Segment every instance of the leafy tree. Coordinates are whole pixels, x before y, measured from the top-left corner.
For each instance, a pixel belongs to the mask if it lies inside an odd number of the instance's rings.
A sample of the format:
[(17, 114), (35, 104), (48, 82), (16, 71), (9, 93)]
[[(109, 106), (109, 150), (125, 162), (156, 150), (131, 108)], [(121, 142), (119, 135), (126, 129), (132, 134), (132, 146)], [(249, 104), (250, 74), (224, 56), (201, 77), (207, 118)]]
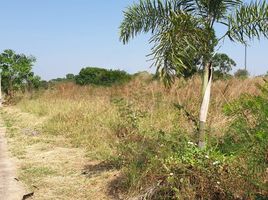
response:
[(33, 56), (27, 56), (23, 54), (16, 54), (15, 51), (8, 49), (9, 50), (4, 50), (4, 52), (0, 54), (0, 67), (2, 70), (2, 87), (4, 92), (10, 97), (12, 97), (15, 90), (21, 89), (24, 85), (34, 77), (33, 73), (31, 72), (32, 68), (33, 65), (36, 60)]
[[(157, 70), (163, 79), (168, 84), (172, 83), (176, 74), (180, 73), (184, 70), (190, 68), (195, 60), (199, 60), (203, 73), (202, 96), (203, 101), (201, 106), (200, 113), (199, 137), (198, 141), (200, 149), (205, 147), (205, 127), (210, 99), (213, 69), (213, 56), (215, 53), (215, 48), (219, 41), (227, 37), (232, 41), (244, 44), (255, 37), (259, 39), (263, 36), (268, 38), (268, 25), (267, 21), (268, 15), (268, 4), (264, 1), (258, 1), (247, 4), (240, 0), (144, 0), (140, 0), (140, 3), (135, 3), (124, 12), (124, 18), (120, 27), (120, 39), (125, 44), (140, 33), (146, 33), (150, 32), (152, 36), (149, 42), (154, 44), (151, 55)], [(227, 30), (222, 37), (217, 38), (215, 32), (215, 23), (225, 26)]]
[(76, 77), (76, 83), (82, 85), (94, 84), (95, 85), (101, 85), (108, 86), (113, 84), (120, 83), (127, 81), (130, 79), (130, 75), (125, 72), (126, 71), (116, 70), (109, 70), (101, 68), (91, 67), (86, 67), (88, 68), (83, 68)]
[(48, 81), (44, 80), (43, 79), (40, 83), (40, 88), (47, 89), (49, 88), (50, 84)]
[(56, 79), (52, 79), (48, 82), (54, 83), (63, 82), (67, 80), (64, 78), (54, 78)]
[(236, 66), (236, 65), (235, 61), (228, 57), (229, 56), (223, 53), (218, 53), (214, 55), (212, 59), (213, 67), (216, 74), (220, 77), (226, 76), (232, 69), (232, 68)]
[(69, 73), (67, 74), (66, 74), (64, 78), (58, 78), (52, 79), (48, 82), (52, 83), (56, 83), (67, 82), (71, 82), (75, 81), (76, 76), (73, 74)]
[(73, 74), (66, 74), (66, 79), (69, 80), (74, 80), (75, 79), (75, 75)]
[(249, 72), (245, 69), (238, 69), (235, 73), (234, 75), (235, 77), (245, 79), (249, 77)]
[(27, 84), (29, 92), (30, 91), (33, 89), (39, 89), (41, 86), (42, 85), (41, 78), (40, 76), (34, 75), (34, 73), (32, 72), (30, 73), (29, 74), (29, 75), (27, 79)]

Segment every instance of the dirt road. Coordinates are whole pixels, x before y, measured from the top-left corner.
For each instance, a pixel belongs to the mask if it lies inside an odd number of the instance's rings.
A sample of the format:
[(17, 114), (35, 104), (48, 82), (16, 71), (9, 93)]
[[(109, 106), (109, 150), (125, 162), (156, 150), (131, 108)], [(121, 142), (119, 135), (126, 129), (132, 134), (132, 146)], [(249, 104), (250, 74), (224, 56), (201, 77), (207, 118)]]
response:
[(3, 122), (0, 118), (0, 200), (21, 200), (25, 192), (23, 188), (16, 177), (16, 167), (15, 163), (11, 158), (7, 148), (7, 142), (5, 136), (6, 129), (5, 128), (3, 124)]

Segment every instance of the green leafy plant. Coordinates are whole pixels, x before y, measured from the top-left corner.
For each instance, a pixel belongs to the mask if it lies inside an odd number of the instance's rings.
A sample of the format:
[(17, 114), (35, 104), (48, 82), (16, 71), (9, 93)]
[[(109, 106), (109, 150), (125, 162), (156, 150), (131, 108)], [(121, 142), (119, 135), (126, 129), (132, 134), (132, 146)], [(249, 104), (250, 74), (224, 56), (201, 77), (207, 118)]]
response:
[(8, 49), (10, 50), (4, 50), (4, 52), (0, 54), (0, 67), (2, 70), (2, 79), (1, 81), (3, 90), (7, 95), (10, 98), (14, 96), (14, 91), (21, 89), (28, 83), (28, 86), (33, 86), (33, 87), (37, 86), (38, 82), (39, 82), (40, 78), (34, 75), (32, 71), (32, 69), (33, 65), (36, 60), (33, 56), (27, 56), (23, 54), (17, 54), (12, 50)]
[(126, 139), (120, 142), (118, 150), (118, 160), (125, 176), (124, 185), (127, 189), (129, 196), (138, 196), (142, 199), (155, 199), (153, 200), (163, 199), (234, 199), (238, 196), (241, 198), (247, 198), (255, 193), (251, 184), (239, 176), (240, 166), (234, 164), (232, 156), (226, 156), (216, 149), (210, 148), (202, 150), (179, 130), (168, 133), (161, 131), (143, 131), (139, 130)]
[(212, 61), (214, 69), (214, 79), (219, 79), (231, 77), (231, 75), (229, 73), (236, 65), (235, 61), (233, 60), (227, 55), (223, 53), (217, 53), (213, 56)]
[(223, 137), (223, 142), (220, 147), (223, 153), (227, 155), (234, 155), (238, 159), (240, 163), (246, 170), (249, 174), (244, 174), (244, 178), (251, 182), (253, 182), (258, 189), (264, 191), (268, 189), (266, 183), (266, 172), (268, 164), (268, 118), (268, 82), (263, 86), (258, 86), (262, 92), (262, 94), (258, 96), (247, 95), (243, 95), (240, 99), (232, 103), (225, 106), (225, 111), (227, 115), (235, 117), (234, 118), (233, 122), (227, 134)]
[(245, 69), (240, 69), (236, 71), (234, 75), (236, 77), (241, 79), (245, 79), (249, 77), (249, 72)]
[(130, 75), (125, 72), (126, 71), (116, 70), (109, 70), (101, 68), (89, 67), (85, 68), (83, 68), (75, 78), (77, 84), (82, 85), (86, 85), (90, 84), (97, 85), (109, 86), (113, 84), (117, 84), (125, 82), (129, 80), (130, 80)]
[(66, 74), (66, 79), (72, 81), (75, 79), (75, 75), (70, 73), (68, 74)]
[(133, 134), (139, 130), (139, 124), (140, 120), (146, 116), (146, 112), (142, 111), (139, 109), (135, 108), (134, 104), (125, 100), (126, 99), (119, 98), (121, 99), (113, 99), (113, 104), (115, 104), (118, 110), (118, 117), (119, 119), (117, 124), (116, 125), (116, 133), (119, 138), (124, 139), (125, 139)]
[(118, 167), (122, 169), (124, 177), (122, 184), (130, 196), (143, 199), (198, 199), (202, 198), (207, 199), (226, 199), (247, 198), (254, 197), (259, 190), (254, 187), (256, 186), (246, 179), (242, 175), (247, 174), (248, 169), (241, 166), (235, 160), (236, 157), (231, 154), (227, 154), (216, 148), (213, 148), (214, 144), (209, 144), (206, 149), (201, 149), (195, 144), (193, 139), (178, 128), (170, 132), (152, 129), (144, 129), (140, 126), (140, 122), (146, 114), (140, 110), (135, 108), (134, 104), (130, 103), (123, 99), (113, 100), (118, 109), (118, 122), (115, 130), (119, 140), (117, 147), (117, 155), (113, 160)]

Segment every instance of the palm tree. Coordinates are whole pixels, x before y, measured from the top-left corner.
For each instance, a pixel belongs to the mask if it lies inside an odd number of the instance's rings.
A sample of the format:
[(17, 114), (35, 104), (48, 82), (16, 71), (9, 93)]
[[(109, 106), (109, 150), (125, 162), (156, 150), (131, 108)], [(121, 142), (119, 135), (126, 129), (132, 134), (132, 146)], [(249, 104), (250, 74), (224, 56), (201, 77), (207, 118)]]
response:
[[(128, 43), (130, 39), (141, 33), (152, 33), (150, 41), (153, 45), (151, 56), (158, 73), (165, 82), (170, 85), (174, 80), (175, 75), (181, 73), (192, 66), (193, 61), (198, 60), (201, 64), (203, 72), (202, 93), (202, 103), (200, 111), (198, 144), (200, 148), (205, 148), (205, 127), (210, 99), (210, 94), (212, 81), (213, 67), (212, 59), (219, 41), (229, 38), (231, 41), (245, 44), (254, 38), (260, 39), (263, 36), (268, 38), (268, 5), (264, 0), (247, 4), (240, 0), (140, 0), (139, 3), (135, 3), (124, 11), (124, 18), (120, 27), (120, 39), (124, 44)], [(215, 32), (215, 24), (220, 24), (226, 27), (226, 33), (217, 39)]]

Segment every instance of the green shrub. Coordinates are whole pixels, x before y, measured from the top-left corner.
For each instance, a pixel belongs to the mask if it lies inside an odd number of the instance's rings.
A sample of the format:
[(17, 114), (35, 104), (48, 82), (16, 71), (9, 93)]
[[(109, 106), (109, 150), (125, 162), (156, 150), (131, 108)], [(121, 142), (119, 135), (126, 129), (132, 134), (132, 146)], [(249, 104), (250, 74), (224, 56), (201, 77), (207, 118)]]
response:
[(122, 83), (127, 81), (131, 79), (130, 78), (131, 76), (124, 71), (118, 70), (109, 70), (101, 68), (89, 67), (85, 68), (83, 68), (75, 78), (77, 84), (82, 85), (86, 85), (90, 84), (108, 86), (114, 84)]
[(262, 94), (258, 96), (247, 95), (243, 95), (240, 99), (232, 103), (225, 106), (225, 111), (227, 115), (235, 117), (234, 118), (233, 122), (229, 129), (228, 133), (223, 137), (223, 143), (219, 146), (222, 152), (227, 155), (231, 155), (235, 156), (247, 173), (242, 176), (246, 179), (255, 185), (256, 188), (259, 193), (263, 193), (268, 190), (266, 172), (268, 165), (268, 96), (268, 82), (263, 86), (259, 86), (262, 92)]
[(65, 79), (70, 80), (74, 80), (75, 79), (75, 75), (70, 73), (66, 74), (66, 75)]
[(249, 77), (249, 72), (245, 69), (240, 69), (235, 72), (234, 76), (238, 78), (245, 79)]
[(121, 119), (117, 121), (119, 122), (115, 125), (115, 132), (118, 138), (123, 138), (129, 135), (138, 131), (139, 127), (139, 123), (141, 119), (145, 117), (146, 114), (147, 113), (138, 109), (133, 106), (133, 103), (129, 102), (122, 98), (118, 98), (120, 99), (113, 99), (112, 101), (117, 107), (119, 112), (118, 113), (118, 118)]
[[(227, 157), (213, 149), (201, 150), (193, 143), (181, 132), (165, 133), (159, 130), (159, 132), (132, 134), (122, 140), (119, 146), (119, 159), (126, 177), (125, 186), (133, 193), (138, 192), (145, 199), (209, 199), (235, 199), (236, 191), (243, 191), (244, 187), (249, 188), (250, 186), (240, 177), (238, 172), (239, 168), (232, 164), (232, 157)], [(245, 197), (246, 193), (236, 194)]]
[(174, 129), (171, 133), (152, 129), (150, 130), (142, 130), (139, 123), (144, 115), (141, 115), (142, 111), (135, 109), (135, 105), (131, 104), (124, 104), (121, 102), (118, 106), (119, 118), (118, 123), (120, 132), (124, 131), (125, 134), (120, 134), (119, 140), (117, 161), (123, 170), (125, 178), (123, 184), (130, 196), (137, 196), (141, 199), (153, 199), (157, 200), (162, 199), (226, 199), (249, 198), (255, 195), (256, 191), (253, 184), (240, 175), (246, 173), (245, 169), (240, 164), (233, 159), (237, 157), (230, 155), (226, 155), (217, 149), (210, 146), (205, 150), (201, 150), (192, 142), (194, 138), (189, 138), (185, 133), (178, 129)]
[(218, 70), (217, 70), (215, 71), (214, 71), (213, 75), (213, 79), (216, 80), (227, 80), (232, 78), (233, 76), (229, 74), (225, 74)]

